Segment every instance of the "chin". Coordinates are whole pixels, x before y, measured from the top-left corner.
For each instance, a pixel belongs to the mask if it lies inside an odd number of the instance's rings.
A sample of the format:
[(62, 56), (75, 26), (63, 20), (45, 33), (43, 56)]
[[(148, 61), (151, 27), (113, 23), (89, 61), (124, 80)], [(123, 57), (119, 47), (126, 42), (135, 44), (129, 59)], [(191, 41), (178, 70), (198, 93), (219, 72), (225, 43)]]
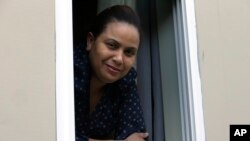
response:
[(120, 79), (122, 78), (107, 77), (103, 79), (106, 81), (104, 82), (109, 83), (113, 83), (119, 80)]
[(119, 80), (120, 79), (106, 79), (106, 82), (109, 83), (113, 83)]

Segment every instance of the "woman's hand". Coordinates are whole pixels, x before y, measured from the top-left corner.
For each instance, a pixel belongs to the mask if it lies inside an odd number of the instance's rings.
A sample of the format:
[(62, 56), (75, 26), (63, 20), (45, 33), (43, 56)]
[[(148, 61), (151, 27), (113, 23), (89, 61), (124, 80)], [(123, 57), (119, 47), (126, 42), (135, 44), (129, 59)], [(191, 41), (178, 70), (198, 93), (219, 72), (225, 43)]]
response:
[(148, 137), (148, 133), (134, 133), (132, 134), (125, 139), (124, 141), (146, 141), (144, 140)]
[[(148, 133), (134, 133), (129, 136), (124, 140), (121, 141), (146, 141), (144, 140), (148, 137)], [(114, 140), (100, 140), (90, 139), (90, 137), (88, 141), (116, 141)]]

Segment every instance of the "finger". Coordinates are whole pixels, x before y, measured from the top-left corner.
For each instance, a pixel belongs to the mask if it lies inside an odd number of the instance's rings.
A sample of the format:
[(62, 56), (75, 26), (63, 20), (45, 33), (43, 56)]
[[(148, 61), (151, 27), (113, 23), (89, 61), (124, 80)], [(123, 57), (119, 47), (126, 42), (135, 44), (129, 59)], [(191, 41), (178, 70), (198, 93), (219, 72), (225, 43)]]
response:
[(146, 138), (150, 135), (147, 133), (138, 133), (140, 137), (141, 136), (142, 138)]
[(149, 135), (149, 133), (144, 133), (144, 137), (147, 138)]

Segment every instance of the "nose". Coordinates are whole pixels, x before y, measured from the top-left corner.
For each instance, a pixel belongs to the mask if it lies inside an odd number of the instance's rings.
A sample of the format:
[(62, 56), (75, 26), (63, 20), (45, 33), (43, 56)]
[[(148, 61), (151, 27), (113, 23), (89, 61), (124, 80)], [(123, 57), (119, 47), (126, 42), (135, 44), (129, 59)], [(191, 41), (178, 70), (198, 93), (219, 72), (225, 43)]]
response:
[(123, 52), (124, 51), (121, 50), (117, 51), (112, 59), (115, 63), (115, 64), (120, 65), (124, 64), (123, 63)]

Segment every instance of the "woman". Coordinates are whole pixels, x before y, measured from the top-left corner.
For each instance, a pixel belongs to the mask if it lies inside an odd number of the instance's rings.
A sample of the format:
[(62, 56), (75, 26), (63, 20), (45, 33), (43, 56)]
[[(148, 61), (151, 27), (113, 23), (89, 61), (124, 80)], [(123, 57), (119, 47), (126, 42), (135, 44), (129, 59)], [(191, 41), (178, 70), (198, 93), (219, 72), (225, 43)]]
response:
[(145, 127), (141, 105), (140, 103), (135, 80), (136, 78), (136, 72), (133, 66), (135, 62), (137, 52), (139, 47), (141, 34), (139, 19), (135, 12), (130, 7), (118, 5), (109, 8), (98, 14), (91, 28), (87, 34), (85, 46), (77, 46), (74, 52), (74, 59), (75, 63), (74, 67), (75, 75), (75, 94), (76, 140), (79, 141), (96, 141), (106, 139), (110, 139), (130, 141), (145, 141), (148, 135), (145, 131)]

